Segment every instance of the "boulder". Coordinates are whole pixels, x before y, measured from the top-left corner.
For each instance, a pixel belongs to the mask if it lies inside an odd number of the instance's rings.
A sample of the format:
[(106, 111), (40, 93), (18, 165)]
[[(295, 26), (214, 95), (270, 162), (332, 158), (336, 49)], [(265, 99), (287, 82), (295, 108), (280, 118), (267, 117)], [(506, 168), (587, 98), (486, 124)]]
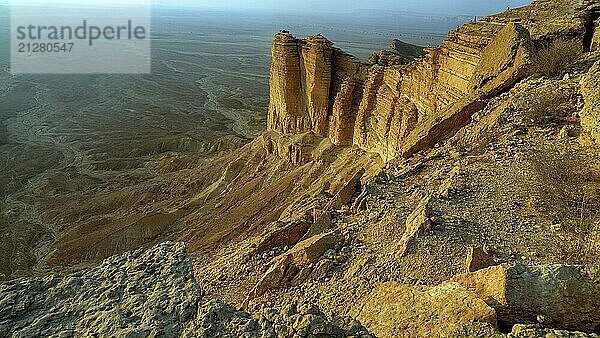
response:
[(444, 337), (455, 336), (457, 332), (462, 331), (464, 326), (475, 323), (482, 323), (494, 329), (496, 323), (496, 314), (493, 308), (489, 307), (484, 301), (478, 299), (456, 283), (448, 283), (432, 288), (421, 287), (389, 282), (380, 285), (369, 295), (363, 299), (357, 318), (371, 332), (380, 338), (393, 337)]
[(355, 194), (360, 187), (361, 179), (365, 174), (366, 172), (364, 168), (362, 168), (351, 178), (347, 182), (338, 192), (335, 196), (331, 203), (327, 204), (326, 210), (339, 210), (343, 206), (349, 204)]
[(584, 130), (589, 133), (596, 143), (600, 145), (600, 61), (598, 61), (581, 80), (581, 91), (583, 95), (585, 103), (584, 109), (580, 114), (581, 120), (581, 124)]
[[(266, 251), (272, 250), (274, 248), (286, 246), (290, 247), (298, 243), (311, 227), (311, 224), (304, 220), (300, 220), (293, 222), (285, 223), (275, 229), (271, 229), (265, 233), (254, 251), (254, 254), (260, 254)], [(277, 226), (281, 222), (276, 222)]]
[(319, 259), (327, 250), (338, 247), (344, 240), (343, 236), (336, 232), (327, 233), (315, 236), (299, 243), (286, 254), (290, 255), (295, 266), (302, 268), (318, 261)]
[(522, 26), (516, 23), (508, 23), (494, 38), (486, 48), (482, 52), (481, 57), (471, 81), (475, 90), (481, 92), (485, 98), (491, 98), (512, 85), (527, 75), (530, 68), (535, 50), (528, 30)]
[(429, 196), (421, 201), (413, 213), (407, 218), (405, 231), (399, 243), (398, 250), (398, 254), (402, 256), (406, 255), (413, 244), (418, 237), (431, 229), (432, 225), (431, 218), (435, 213), (433, 209), (432, 210), (433, 197)]
[(301, 241), (305, 240), (317, 235), (324, 233), (327, 229), (331, 227), (332, 223), (332, 215), (330, 211), (313, 210), (314, 214), (313, 217), (315, 220), (308, 230), (300, 240)]
[(600, 266), (579, 266), (553, 265), (530, 267), (517, 264), (509, 266), (505, 264), (454, 277), (455, 281), (469, 290), (496, 309), (499, 320), (508, 324), (533, 324), (541, 322), (554, 328), (587, 332), (596, 332), (600, 327)]
[(321, 234), (300, 242), (287, 252), (274, 258), (270, 263), (270, 267), (251, 292), (251, 296), (258, 297), (264, 294), (267, 290), (282, 287), (289, 284), (300, 271), (319, 261), (320, 257), (328, 250), (340, 246), (344, 240), (343, 236), (336, 232), (329, 232), (331, 233)]

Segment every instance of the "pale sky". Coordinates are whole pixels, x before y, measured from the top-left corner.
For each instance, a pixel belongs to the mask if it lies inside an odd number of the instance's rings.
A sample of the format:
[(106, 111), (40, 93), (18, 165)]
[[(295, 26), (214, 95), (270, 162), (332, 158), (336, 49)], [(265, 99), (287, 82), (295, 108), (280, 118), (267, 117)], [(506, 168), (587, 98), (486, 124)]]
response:
[[(122, 5), (126, 3), (136, 4), (150, 1), (154, 4), (180, 6), (192, 6), (231, 9), (267, 9), (279, 11), (333, 12), (345, 12), (363, 9), (372, 9), (396, 11), (404, 11), (453, 15), (460, 14), (485, 15), (504, 11), (508, 7), (519, 7), (529, 4), (532, 0), (371, 0), (367, 1), (363, 0), (177, 0), (173, 1), (163, 0), (91, 0), (84, 1), (78, 0), (12, 0), (13, 3), (44, 2), (75, 4), (115, 4)], [(10, 3), (10, 0), (0, 0), (0, 4)]]

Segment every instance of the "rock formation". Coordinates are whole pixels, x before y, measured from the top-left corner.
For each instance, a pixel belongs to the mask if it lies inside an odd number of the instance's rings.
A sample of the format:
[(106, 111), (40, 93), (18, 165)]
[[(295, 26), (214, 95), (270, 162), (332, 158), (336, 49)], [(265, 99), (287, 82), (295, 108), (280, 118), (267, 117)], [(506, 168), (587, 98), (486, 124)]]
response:
[(316, 305), (308, 303), (289, 303), (279, 304), (275, 307), (265, 307), (258, 314), (253, 316), (247, 312), (239, 310), (228, 304), (218, 301), (211, 301), (199, 308), (197, 319), (185, 329), (182, 337), (198, 337), (202, 338), (231, 337), (261, 338), (266, 337), (312, 337), (343, 338), (347, 337), (358, 338), (375, 338), (359, 322), (350, 318), (338, 316), (331, 318), (322, 313)]
[(188, 322), (194, 319), (198, 303), (202, 296), (202, 291), (195, 281), (192, 264), (187, 258), (184, 244), (165, 243), (148, 250), (140, 249), (136, 251), (107, 259), (99, 267), (67, 276), (51, 275), (41, 279), (22, 279), (0, 284), (0, 336), (26, 337), (73, 336), (178, 336)]
[(272, 62), (270, 79), (271, 97), (268, 119), (268, 130), (272, 130), (287, 134), (293, 133), (298, 134), (310, 131), (318, 136), (325, 137), (328, 131), (331, 101), (330, 94), (338, 92), (344, 81), (357, 73), (360, 67), (358, 60), (332, 47), (333, 43), (320, 35), (312, 36), (300, 41), (288, 33), (280, 33), (275, 36), (272, 47)]
[(511, 266), (502, 265), (485, 269), (475, 272), (457, 276), (455, 280), (496, 309), (499, 320), (509, 324), (528, 323), (535, 323), (550, 324), (556, 328), (578, 331), (595, 332), (600, 328), (600, 266), (566, 266), (562, 265), (531, 267), (516, 264)]
[(366, 151), (379, 153), (386, 161), (398, 155), (408, 156), (428, 148), (452, 135), (459, 129), (468, 123), (473, 114), (483, 108), (488, 99), (509, 88), (528, 74), (535, 45), (560, 38), (577, 39), (585, 44), (587, 28), (595, 17), (596, 6), (592, 1), (581, 5), (571, 2), (561, 7), (544, 0), (535, 2), (530, 6), (469, 23), (450, 33), (441, 46), (427, 49), (423, 58), (406, 65), (396, 65), (398, 60), (387, 60), (388, 53), (374, 55), (372, 65), (363, 63), (333, 47), (333, 43), (319, 35), (300, 40), (287, 33), (277, 34), (273, 43), (273, 58), (271, 70), (271, 96), (267, 129), (286, 135), (311, 132), (320, 137), (329, 137), (335, 145), (355, 145)]
[(480, 90), (484, 97), (491, 98), (514, 84), (526, 75), (533, 60), (534, 50), (529, 31), (519, 24), (512, 23), (508, 23), (482, 51), (480, 60), (471, 79), (474, 90)]
[(468, 254), (466, 262), (466, 271), (467, 273), (471, 272), (475, 272), (486, 268), (498, 265), (495, 259), (487, 252), (481, 248), (470, 247), (468, 251)]
[(450, 283), (431, 288), (418, 287), (390, 282), (377, 287), (371, 294), (364, 299), (357, 317), (379, 338), (406, 337), (447, 337), (460, 336), (460, 333), (471, 325), (489, 326), (491, 333), (496, 325), (496, 314), (493, 308), (489, 307), (485, 302), (475, 297), (459, 285)]
[[(338, 248), (343, 241), (343, 237), (335, 233), (327, 233), (314, 236), (298, 243), (289, 251), (273, 259), (268, 270), (257, 284), (252, 292), (252, 296), (262, 296), (267, 290), (281, 287), (287, 285), (301, 273), (303, 269), (308, 268), (313, 264), (317, 262), (326, 251), (330, 249)], [(313, 269), (304, 272), (309, 275)], [(303, 281), (297, 281), (298, 284)]]
[(373, 337), (358, 321), (345, 317), (328, 318), (316, 305), (309, 303), (293, 303), (279, 304), (275, 307), (266, 307), (253, 315), (223, 302), (212, 300), (205, 296), (195, 280), (191, 261), (187, 258), (185, 244), (167, 242), (150, 249), (142, 249), (107, 259), (98, 267), (69, 275), (53, 275), (40, 279), (21, 279), (0, 284), (0, 337), (79, 337), (83, 336), (122, 337), (247, 337), (251, 338), (272, 337), (356, 337), (369, 338)]

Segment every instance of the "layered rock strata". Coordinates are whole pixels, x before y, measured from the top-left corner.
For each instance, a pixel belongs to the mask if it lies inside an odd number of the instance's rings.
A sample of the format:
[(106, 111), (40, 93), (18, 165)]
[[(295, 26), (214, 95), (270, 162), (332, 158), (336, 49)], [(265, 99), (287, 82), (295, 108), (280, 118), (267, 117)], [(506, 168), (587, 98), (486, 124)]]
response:
[(331, 107), (330, 93), (340, 91), (343, 83), (356, 74), (361, 65), (358, 60), (333, 47), (333, 43), (320, 35), (312, 36), (300, 41), (288, 33), (280, 33), (275, 36), (272, 47), (272, 55), (273, 59), (270, 73), (271, 97), (268, 119), (268, 129), (286, 134), (312, 132), (318, 136), (327, 137), (328, 124)]
[(539, 0), (529, 6), (513, 10), (475, 22), (471, 22), (451, 32), (440, 47), (425, 49), (425, 56), (405, 65), (382, 66), (364, 63), (334, 47), (332, 43), (320, 35), (297, 39), (288, 33), (276, 34), (272, 48), (273, 58), (271, 70), (271, 96), (267, 129), (284, 135), (310, 132), (319, 137), (329, 137), (334, 145), (355, 145), (366, 151), (379, 153), (385, 160), (401, 155), (407, 157), (419, 151), (427, 149), (450, 136), (470, 121), (471, 116), (485, 105), (486, 100), (508, 89), (528, 74), (536, 46), (557, 39), (576, 39), (585, 44), (596, 15), (597, 7), (593, 1), (573, 2), (559, 6), (554, 2)]

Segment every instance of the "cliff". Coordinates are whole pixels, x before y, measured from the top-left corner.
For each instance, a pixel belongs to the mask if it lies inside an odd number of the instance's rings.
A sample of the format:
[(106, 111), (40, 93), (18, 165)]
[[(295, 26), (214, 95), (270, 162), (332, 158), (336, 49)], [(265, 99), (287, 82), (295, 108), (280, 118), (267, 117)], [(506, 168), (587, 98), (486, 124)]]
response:
[[(187, 245), (170, 242), (107, 259), (96, 268), (0, 283), (0, 336), (347, 337), (597, 337), (600, 329), (600, 149), (590, 140), (600, 143), (600, 52), (594, 50), (598, 35), (599, 1), (541, 1), (469, 24), (451, 32), (442, 46), (428, 50), (426, 56), (408, 64), (383, 67), (359, 62), (319, 35), (300, 40), (287, 33), (278, 34), (273, 44), (269, 130), (243, 147), (185, 170), (173, 169), (188, 159), (173, 155), (156, 164), (156, 171), (170, 175), (149, 182), (152, 189), (139, 191), (162, 204), (161, 212), (96, 226), (72, 228), (42, 261), (54, 270), (124, 249), (128, 245), (146, 245), (167, 239)], [(538, 50), (549, 50), (557, 39), (573, 39), (577, 55), (554, 75), (532, 76)]]
[(484, 107), (487, 100), (506, 90), (528, 74), (536, 48), (556, 39), (577, 39), (587, 51), (595, 45), (598, 33), (594, 34), (594, 21), (598, 16), (598, 6), (594, 1), (570, 2), (566, 4), (544, 0), (539, 0), (529, 6), (488, 17), (483, 20), (469, 23), (451, 32), (441, 46), (425, 50), (425, 56), (406, 65), (382, 66), (363, 63), (333, 46), (332, 42), (320, 35), (297, 39), (288, 33), (277, 34), (272, 45), (273, 57), (270, 76), (271, 94), (267, 129), (285, 135), (311, 132), (320, 137), (329, 137), (335, 145), (355, 145), (366, 151), (379, 153), (385, 160), (401, 155), (406, 157), (425, 149), (452, 135), (469, 121), (472, 114)]
[(333, 47), (332, 43), (320, 35), (312, 36), (300, 41), (288, 33), (280, 33), (275, 36), (272, 47), (272, 63), (270, 77), (270, 102), (268, 120), (268, 129), (286, 134), (298, 134), (309, 131), (319, 136), (324, 137), (328, 135), (330, 113), (336, 100), (338, 106), (347, 106), (348, 102), (341, 95), (337, 101), (338, 92), (348, 92), (351, 96), (353, 91), (348, 91), (348, 87), (352, 85), (352, 80), (361, 70), (362, 66), (358, 60)]

